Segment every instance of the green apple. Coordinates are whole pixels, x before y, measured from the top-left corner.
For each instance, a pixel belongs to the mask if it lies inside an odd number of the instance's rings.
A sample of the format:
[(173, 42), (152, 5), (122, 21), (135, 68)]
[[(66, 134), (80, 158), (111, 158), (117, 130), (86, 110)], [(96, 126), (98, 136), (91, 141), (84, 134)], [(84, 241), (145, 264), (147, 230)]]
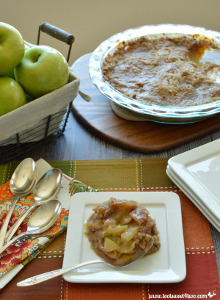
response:
[(25, 104), (26, 104), (26, 97), (24, 92), (22, 88), (16, 81), (11, 78), (7, 77), (0, 77), (0, 116), (1, 116)]
[(24, 91), (32, 97), (37, 98), (61, 87), (68, 83), (69, 77), (69, 71), (67, 62), (62, 54), (57, 50), (51, 47), (47, 46), (35, 46), (31, 48), (26, 50), (23, 58), (20, 64), (16, 67), (14, 72), (16, 81), (23, 87)]
[(17, 29), (10, 25), (2, 22), (0, 22), (0, 75), (2, 75), (8, 73), (20, 63), (24, 55), (24, 48), (25, 50), (23, 38)]

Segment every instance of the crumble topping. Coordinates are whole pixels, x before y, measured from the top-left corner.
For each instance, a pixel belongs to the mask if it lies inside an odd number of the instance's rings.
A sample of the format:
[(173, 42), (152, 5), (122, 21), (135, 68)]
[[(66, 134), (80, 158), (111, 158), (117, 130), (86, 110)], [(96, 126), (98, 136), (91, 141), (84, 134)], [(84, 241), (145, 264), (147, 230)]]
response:
[(165, 35), (144, 37), (133, 40), (119, 43), (114, 53), (107, 56), (103, 63), (102, 68), (104, 79), (110, 83), (115, 89), (129, 97), (149, 104), (153, 104), (165, 106), (185, 106), (198, 105), (215, 101), (220, 100), (220, 66), (210, 61), (201, 61), (206, 50), (211, 51), (220, 49), (215, 41), (204, 36), (198, 35), (191, 35), (169, 36)]

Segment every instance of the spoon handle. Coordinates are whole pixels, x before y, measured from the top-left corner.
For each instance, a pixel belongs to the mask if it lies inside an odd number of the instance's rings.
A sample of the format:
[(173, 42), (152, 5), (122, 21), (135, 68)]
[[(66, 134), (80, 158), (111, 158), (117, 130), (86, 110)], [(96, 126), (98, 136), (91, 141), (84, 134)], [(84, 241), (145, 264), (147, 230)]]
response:
[(21, 286), (21, 287), (25, 286), (29, 286), (37, 284), (50, 279), (57, 277), (70, 271), (87, 265), (92, 264), (100, 263), (104, 263), (104, 261), (102, 260), (91, 260), (93, 261), (89, 261), (78, 264), (76, 264), (70, 267), (66, 268), (64, 268), (48, 272), (34, 276), (17, 283), (17, 286)]
[(0, 250), (4, 244), (6, 234), (8, 225), (12, 214), (16, 204), (20, 197), (16, 196), (15, 197), (7, 214), (3, 224), (0, 231)]
[(0, 255), (5, 249), (6, 251), (6, 247), (7, 248), (17, 240), (23, 236), (27, 235), (30, 233), (26, 231), (27, 232), (23, 232), (16, 236), (12, 239), (11, 239), (9, 243), (5, 244), (1, 249), (0, 247)]
[(9, 242), (17, 230), (20, 225), (29, 214), (32, 210), (32, 209), (36, 207), (36, 203), (34, 203), (34, 204), (30, 206), (24, 214), (20, 217), (19, 218), (7, 232), (6, 235), (5, 240), (5, 244), (9, 243)]

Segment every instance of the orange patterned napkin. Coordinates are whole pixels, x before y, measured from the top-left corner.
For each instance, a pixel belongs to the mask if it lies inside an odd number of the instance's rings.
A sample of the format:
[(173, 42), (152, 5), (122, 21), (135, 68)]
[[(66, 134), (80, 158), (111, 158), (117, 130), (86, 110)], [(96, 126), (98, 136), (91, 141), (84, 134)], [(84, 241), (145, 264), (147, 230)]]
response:
[[(8, 247), (0, 256), (0, 289), (4, 287), (23, 267), (39, 254), (63, 232), (66, 230), (68, 222), (69, 206), (71, 196), (76, 192), (86, 190), (87, 186), (82, 186), (81, 182), (73, 181), (69, 176), (63, 175), (62, 186), (57, 198), (62, 204), (62, 209), (59, 218), (49, 230), (41, 234), (32, 236), (26, 236), (20, 239)], [(14, 197), (14, 196), (10, 190), (9, 181), (0, 186), (0, 229), (3, 223)], [(30, 194), (17, 202), (15, 209), (10, 220), (9, 227), (13, 225), (22, 213), (24, 213), (34, 202), (33, 194)], [(38, 172), (38, 179), (47, 171), (52, 167), (43, 160), (39, 160), (36, 164)], [(27, 226), (28, 218), (26, 218), (19, 228), (16, 234), (27, 231)]]

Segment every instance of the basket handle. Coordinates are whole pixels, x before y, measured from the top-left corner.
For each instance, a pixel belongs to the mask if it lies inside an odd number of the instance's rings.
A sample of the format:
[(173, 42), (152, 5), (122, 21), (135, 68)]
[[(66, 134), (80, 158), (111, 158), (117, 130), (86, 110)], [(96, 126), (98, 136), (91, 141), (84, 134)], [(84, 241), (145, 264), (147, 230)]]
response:
[(75, 39), (73, 35), (61, 29), (46, 22), (43, 22), (39, 27), (38, 32), (37, 45), (39, 45), (40, 41), (40, 33), (41, 31), (46, 33), (51, 36), (69, 45), (69, 49), (67, 57), (67, 62), (69, 61), (72, 45)]

